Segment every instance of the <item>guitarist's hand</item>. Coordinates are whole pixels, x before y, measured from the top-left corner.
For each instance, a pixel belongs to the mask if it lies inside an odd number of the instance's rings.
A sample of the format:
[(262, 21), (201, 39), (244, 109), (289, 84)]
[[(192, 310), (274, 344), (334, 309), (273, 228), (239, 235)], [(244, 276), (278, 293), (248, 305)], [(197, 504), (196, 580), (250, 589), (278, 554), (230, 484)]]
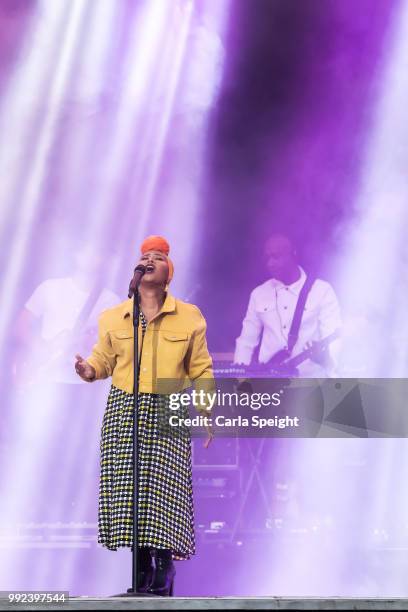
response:
[(327, 347), (323, 347), (320, 342), (317, 341), (307, 342), (305, 349), (311, 349), (310, 359), (316, 363), (324, 367), (327, 366), (330, 359), (330, 356)]
[(78, 354), (76, 356), (75, 369), (77, 373), (84, 381), (89, 382), (95, 379), (96, 373), (94, 367), (90, 364)]

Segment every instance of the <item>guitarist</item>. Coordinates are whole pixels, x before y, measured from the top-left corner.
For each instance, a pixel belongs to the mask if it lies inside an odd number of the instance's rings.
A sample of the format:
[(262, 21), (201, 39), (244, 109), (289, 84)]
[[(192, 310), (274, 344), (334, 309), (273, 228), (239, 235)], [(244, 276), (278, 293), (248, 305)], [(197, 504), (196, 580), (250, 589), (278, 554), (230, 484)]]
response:
[(16, 379), (22, 385), (36, 383), (45, 385), (51, 382), (61, 384), (78, 385), (78, 378), (72, 368), (73, 353), (79, 348), (84, 351), (89, 350), (93, 344), (97, 326), (97, 319), (100, 311), (111, 307), (120, 302), (120, 298), (112, 291), (101, 286), (101, 281), (97, 276), (97, 267), (101, 262), (101, 255), (98, 250), (83, 242), (77, 248), (72, 258), (73, 267), (70, 276), (45, 279), (35, 289), (26, 302), (18, 318), (16, 329), (16, 336), (20, 350), (13, 367)]
[(319, 343), (341, 328), (341, 318), (339, 304), (332, 286), (324, 280), (308, 278), (304, 270), (298, 263), (296, 251), (290, 239), (286, 235), (274, 234), (266, 241), (264, 254), (270, 278), (252, 291), (240, 336), (237, 338), (233, 364), (250, 366), (255, 349), (259, 346), (258, 359), (259, 364), (273, 364), (280, 351), (286, 350), (286, 357), (294, 357), (307, 349), (311, 349), (306, 359), (297, 366), (296, 375), (305, 378), (319, 378), (337, 376), (336, 367), (336, 355), (338, 351), (339, 339), (329, 343)]

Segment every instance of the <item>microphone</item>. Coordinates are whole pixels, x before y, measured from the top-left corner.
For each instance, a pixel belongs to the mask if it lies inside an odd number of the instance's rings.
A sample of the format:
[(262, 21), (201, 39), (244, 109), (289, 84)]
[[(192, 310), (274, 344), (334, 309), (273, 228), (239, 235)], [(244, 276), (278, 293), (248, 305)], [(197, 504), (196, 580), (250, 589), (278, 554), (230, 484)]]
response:
[(140, 264), (135, 268), (133, 277), (129, 285), (129, 289), (128, 296), (129, 298), (133, 297), (134, 293), (136, 292), (139, 285), (142, 277), (146, 271), (146, 267), (144, 265)]

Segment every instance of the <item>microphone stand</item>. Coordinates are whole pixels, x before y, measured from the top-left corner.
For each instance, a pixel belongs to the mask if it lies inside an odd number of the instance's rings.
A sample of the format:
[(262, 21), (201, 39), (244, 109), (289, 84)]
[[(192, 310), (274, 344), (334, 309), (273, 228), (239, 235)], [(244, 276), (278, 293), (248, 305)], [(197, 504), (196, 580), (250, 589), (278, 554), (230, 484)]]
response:
[[(138, 410), (139, 368), (138, 345), (138, 331), (140, 311), (139, 298), (139, 291), (138, 287), (145, 267), (137, 280), (135, 276), (132, 280), (129, 289), (129, 297), (133, 297), (133, 320), (134, 340), (133, 381), (133, 408), (134, 412), (133, 425), (133, 454), (132, 458), (133, 468), (133, 539), (132, 562), (132, 586), (124, 593), (117, 595), (117, 597), (155, 597), (154, 593), (138, 592), (137, 587), (138, 565), (137, 553), (138, 551), (138, 503), (139, 495), (138, 484), (139, 480), (138, 457), (138, 442), (139, 438), (138, 433)], [(139, 267), (134, 271), (141, 270), (142, 266)]]

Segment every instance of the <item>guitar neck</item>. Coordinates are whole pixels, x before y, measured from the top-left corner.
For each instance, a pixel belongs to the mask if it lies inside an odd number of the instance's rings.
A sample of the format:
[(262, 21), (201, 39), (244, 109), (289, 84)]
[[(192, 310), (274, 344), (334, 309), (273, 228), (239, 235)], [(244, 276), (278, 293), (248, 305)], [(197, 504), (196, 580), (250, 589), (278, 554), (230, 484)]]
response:
[[(285, 361), (285, 366), (296, 367), (305, 361), (312, 356), (315, 349), (312, 347), (304, 350), (300, 353), (294, 357), (290, 358), (286, 363)], [(336, 331), (331, 334), (325, 338), (317, 342), (321, 350), (329, 345), (337, 338), (339, 337), (339, 333), (340, 332)]]

